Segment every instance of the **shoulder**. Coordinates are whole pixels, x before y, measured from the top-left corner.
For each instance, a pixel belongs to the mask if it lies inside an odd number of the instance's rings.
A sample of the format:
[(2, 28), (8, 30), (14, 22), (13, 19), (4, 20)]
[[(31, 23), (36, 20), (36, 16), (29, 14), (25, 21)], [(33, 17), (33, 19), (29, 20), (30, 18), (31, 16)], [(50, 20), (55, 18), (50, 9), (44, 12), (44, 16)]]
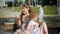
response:
[(31, 20), (30, 21), (31, 23), (35, 23), (35, 21)]
[(29, 23), (32, 23), (34, 21), (30, 20)]
[(32, 19), (29, 23), (30, 24), (34, 24), (35, 23)]

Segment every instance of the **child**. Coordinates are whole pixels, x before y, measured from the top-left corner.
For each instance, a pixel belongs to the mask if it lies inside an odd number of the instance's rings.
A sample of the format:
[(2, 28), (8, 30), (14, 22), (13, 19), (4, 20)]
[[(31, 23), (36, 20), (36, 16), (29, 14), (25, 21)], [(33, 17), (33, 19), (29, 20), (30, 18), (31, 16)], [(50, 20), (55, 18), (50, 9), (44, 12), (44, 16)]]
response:
[(28, 25), (27, 30), (32, 34), (40, 34), (40, 28), (37, 26), (39, 26), (38, 19), (38, 15), (36, 14), (32, 14), (31, 16), (31, 20)]

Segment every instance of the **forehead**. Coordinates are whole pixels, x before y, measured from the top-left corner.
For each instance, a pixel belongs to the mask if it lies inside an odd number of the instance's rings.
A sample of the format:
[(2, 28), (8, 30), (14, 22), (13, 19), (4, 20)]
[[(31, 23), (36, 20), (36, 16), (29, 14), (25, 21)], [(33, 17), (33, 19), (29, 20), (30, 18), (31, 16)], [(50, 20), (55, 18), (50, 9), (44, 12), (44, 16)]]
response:
[(25, 9), (24, 8), (28, 9), (29, 8), (23, 7), (21, 8)]
[(30, 8), (27, 6), (22, 6), (22, 8)]
[(23, 7), (21, 8), (25, 8), (27, 7)]

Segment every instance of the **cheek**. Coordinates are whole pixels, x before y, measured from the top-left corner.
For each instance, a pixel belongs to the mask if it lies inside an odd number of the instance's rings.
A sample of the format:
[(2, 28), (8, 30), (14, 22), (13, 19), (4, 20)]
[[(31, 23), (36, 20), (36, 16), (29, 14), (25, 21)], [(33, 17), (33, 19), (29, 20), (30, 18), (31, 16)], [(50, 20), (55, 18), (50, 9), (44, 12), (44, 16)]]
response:
[(35, 18), (36, 21), (38, 18)]
[(26, 14), (28, 11), (28, 9), (25, 9)]
[(26, 11), (29, 9), (25, 8), (25, 12)]
[(27, 11), (25, 8), (25, 13)]
[(28, 8), (24, 9), (27, 11), (30, 9)]

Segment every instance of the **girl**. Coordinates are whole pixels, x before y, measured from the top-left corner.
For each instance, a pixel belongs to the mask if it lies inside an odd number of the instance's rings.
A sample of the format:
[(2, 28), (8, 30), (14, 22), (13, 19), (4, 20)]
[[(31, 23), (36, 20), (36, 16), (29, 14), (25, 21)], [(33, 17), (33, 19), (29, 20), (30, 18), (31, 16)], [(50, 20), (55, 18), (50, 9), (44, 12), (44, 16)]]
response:
[(27, 30), (29, 32), (31, 33), (29, 34), (48, 34), (47, 27), (45, 23), (46, 22), (39, 23), (38, 21), (38, 17), (37, 16), (39, 15), (35, 14), (32, 14), (31, 16), (31, 20), (28, 25)]
[[(17, 24), (19, 29), (17, 29), (15, 33), (18, 34), (18, 31), (21, 34), (22, 32), (25, 32), (27, 27), (27, 25), (29, 23), (30, 20), (30, 16), (32, 13), (30, 6), (29, 4), (24, 4), (22, 5), (22, 11), (20, 16), (17, 16), (18, 22)], [(23, 31), (21, 32), (21, 31)], [(21, 32), (21, 33), (20, 32)]]
[(31, 20), (28, 25), (27, 30), (32, 34), (39, 34), (40, 32), (40, 30), (38, 26), (39, 26), (39, 23), (37, 21), (38, 16), (37, 18), (38, 15), (36, 14), (32, 14), (31, 19)]

